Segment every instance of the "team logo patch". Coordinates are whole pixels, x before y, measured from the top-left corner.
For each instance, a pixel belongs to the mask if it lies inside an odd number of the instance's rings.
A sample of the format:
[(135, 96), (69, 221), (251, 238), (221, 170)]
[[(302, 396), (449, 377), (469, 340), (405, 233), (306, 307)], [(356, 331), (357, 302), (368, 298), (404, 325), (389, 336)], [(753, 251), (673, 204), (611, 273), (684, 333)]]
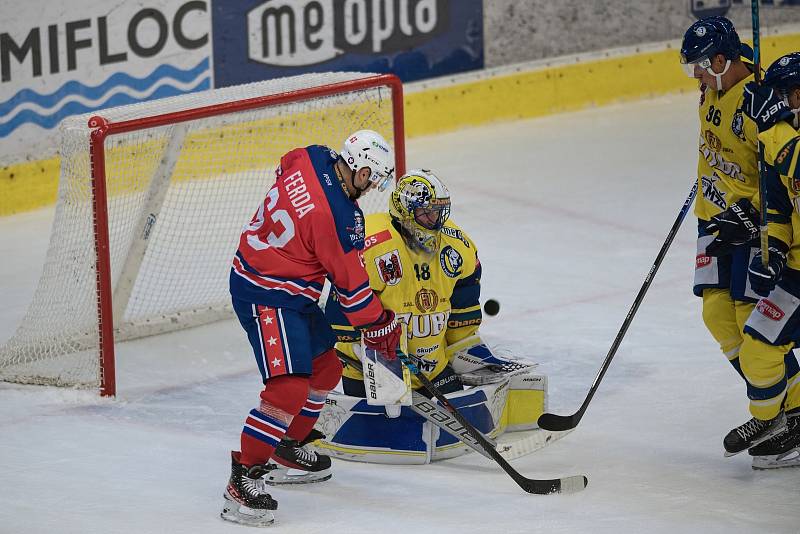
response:
[(363, 215), (358, 209), (354, 213), (354, 227), (347, 227), (348, 234), (352, 243), (355, 248), (360, 249), (364, 249), (365, 232)]
[(409, 355), (413, 363), (422, 371), (426, 373), (430, 373), (434, 371), (436, 367), (437, 361), (434, 359), (427, 359), (421, 356), (415, 355)]
[(779, 321), (785, 316), (785, 312), (776, 305), (767, 299), (763, 298), (757, 303), (756, 308), (760, 313), (769, 319), (775, 321)]
[(415, 297), (415, 305), (420, 312), (427, 313), (435, 310), (439, 302), (439, 298), (435, 291), (424, 288), (418, 291)]
[(791, 58), (789, 57), (784, 57), (779, 60), (779, 65), (784, 67), (788, 65), (790, 62)]
[(399, 251), (395, 249), (374, 259), (381, 279), (388, 285), (392, 286), (398, 284), (402, 277), (402, 268), (399, 256)]
[(702, 193), (704, 198), (718, 207), (723, 210), (727, 209), (727, 202), (725, 198), (726, 192), (722, 191), (716, 186), (716, 182), (721, 178), (714, 172), (711, 177), (705, 175), (701, 176)]
[(708, 147), (717, 152), (720, 152), (722, 149), (722, 143), (718, 136), (716, 136), (711, 130), (706, 130), (704, 133), (705, 140)]
[(744, 128), (744, 124), (743, 115), (740, 109), (734, 113), (731, 124), (731, 129), (734, 134), (741, 140), (745, 141)]
[(461, 274), (461, 268), (463, 265), (463, 259), (459, 253), (452, 246), (448, 245), (440, 251), (440, 264), (445, 273), (448, 277), (455, 278)]
[(696, 256), (696, 269), (700, 269), (706, 267), (711, 264), (712, 260), (710, 256), (704, 254), (700, 254)]
[(697, 37), (702, 37), (706, 34), (706, 30), (707, 31), (705, 26), (700, 26), (694, 30)]

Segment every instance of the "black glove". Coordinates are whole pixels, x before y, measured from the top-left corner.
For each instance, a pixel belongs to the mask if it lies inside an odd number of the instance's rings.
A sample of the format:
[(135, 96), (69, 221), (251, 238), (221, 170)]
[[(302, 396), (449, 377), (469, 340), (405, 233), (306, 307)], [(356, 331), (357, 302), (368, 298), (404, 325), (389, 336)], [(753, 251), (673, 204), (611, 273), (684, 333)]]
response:
[(756, 253), (751, 262), (749, 268), (749, 280), (753, 291), (762, 296), (767, 296), (775, 287), (786, 264), (786, 254), (789, 248), (786, 244), (774, 237), (770, 237), (768, 248), (768, 263), (765, 267), (762, 262), (762, 254), (760, 250)]
[(736, 246), (754, 242), (759, 239), (759, 231), (757, 222), (760, 215), (758, 211), (748, 199), (744, 198), (731, 204), (727, 209), (712, 217), (706, 229), (709, 233), (718, 232), (716, 237), (706, 248), (706, 255), (711, 256), (723, 256), (731, 253)]
[(774, 126), (779, 121), (792, 118), (793, 114), (785, 100), (775, 91), (770, 87), (763, 85), (759, 85), (754, 82), (748, 82), (744, 88), (744, 98), (741, 110), (755, 122), (760, 133)]

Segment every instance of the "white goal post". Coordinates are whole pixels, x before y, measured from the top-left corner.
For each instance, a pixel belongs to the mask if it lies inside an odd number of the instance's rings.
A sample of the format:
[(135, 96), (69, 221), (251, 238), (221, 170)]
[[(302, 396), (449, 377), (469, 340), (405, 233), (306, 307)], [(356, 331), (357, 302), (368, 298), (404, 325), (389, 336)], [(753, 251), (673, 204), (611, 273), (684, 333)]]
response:
[[(402, 83), (396, 76), (365, 73), (316, 73), (153, 100), (66, 119), (60, 126), (61, 168), (58, 197), (49, 246), (39, 285), (21, 325), (0, 351), (0, 380), (20, 383), (99, 388), (101, 396), (116, 395), (114, 342), (183, 329), (232, 316), (227, 275), (242, 226), (248, 222), (271, 185), (280, 156), (293, 148), (316, 144), (326, 145), (338, 151), (349, 132), (366, 128), (380, 132), (395, 148), (397, 176), (404, 172), (405, 160)], [(368, 194), (360, 206), (368, 213), (387, 209), (388, 192)]]

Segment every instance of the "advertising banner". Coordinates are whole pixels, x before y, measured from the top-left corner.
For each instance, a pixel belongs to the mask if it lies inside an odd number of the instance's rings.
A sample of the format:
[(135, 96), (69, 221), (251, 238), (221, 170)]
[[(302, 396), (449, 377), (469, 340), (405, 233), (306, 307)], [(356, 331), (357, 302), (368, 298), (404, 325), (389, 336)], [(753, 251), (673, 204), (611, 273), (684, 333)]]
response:
[(213, 2), (214, 66), (216, 86), (225, 86), (265, 79), (322, 71), (367, 71), (397, 74), (404, 82), (482, 68), (484, 63), (483, 48), (483, 13), (482, 0), (242, 0), (235, 2)]
[(211, 88), (212, 78), (209, 5), (203, 0), (150, 0), (146, 2), (116, 2), (112, 4), (83, 0), (64, 2), (33, 0), (22, 2), (2, 0), (3, 23), (0, 29), (0, 163), (18, 161), (35, 155), (53, 153), (55, 149), (55, 126), (65, 117), (98, 109), (165, 97)]

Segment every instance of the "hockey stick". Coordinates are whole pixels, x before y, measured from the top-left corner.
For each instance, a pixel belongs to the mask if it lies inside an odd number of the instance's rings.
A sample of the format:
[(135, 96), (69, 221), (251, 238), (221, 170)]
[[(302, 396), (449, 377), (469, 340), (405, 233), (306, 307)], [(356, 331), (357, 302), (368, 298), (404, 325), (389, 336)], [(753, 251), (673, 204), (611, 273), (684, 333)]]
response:
[[(415, 390), (412, 390), (412, 403), (409, 408), (421, 417), (454, 437), (488, 459), (493, 459), (489, 453), (480, 445), (456, 419), (450, 412), (442, 409), (426, 397)], [(561, 432), (550, 432), (542, 429), (530, 431), (530, 435), (499, 444), (487, 436), (483, 437), (507, 460), (513, 460), (533, 453), (553, 442), (559, 440), (571, 431)], [(363, 368), (360, 362), (339, 354), (339, 357), (344, 366), (349, 366), (358, 371), (363, 373)]]
[(469, 434), (483, 449), (523, 490), (529, 493), (544, 495), (555, 493), (573, 493), (583, 490), (588, 483), (587, 477), (580, 475), (565, 477), (557, 479), (536, 479), (526, 478), (513, 468), (508, 462), (480, 432), (471, 425), (450, 402), (431, 382), (404, 353), (398, 350), (398, 356), (401, 360), (418, 379), (426, 390), (437, 399), (442, 406), (460, 423)]
[(697, 192), (697, 181), (695, 181), (689, 194), (669, 232), (634, 301), (603, 363), (590, 388), (589, 392), (580, 408), (574, 413), (567, 416), (545, 413), (539, 417), (538, 424), (540, 428), (553, 431), (563, 431), (573, 429), (578, 425), (586, 410), (610, 364), (652, 281), (687, 213)]
[[(461, 441), (468, 446), (487, 457), (488, 455), (466, 431), (460, 423), (448, 412), (440, 408), (433, 403), (426, 397), (415, 390), (412, 390), (412, 403), (409, 407), (411, 410)], [(360, 361), (355, 360), (345, 356), (340, 353), (339, 358), (344, 366), (348, 366), (363, 374), (363, 367)], [(497, 445), (490, 438), (486, 437), (493, 447)]]
[[(759, 189), (759, 202), (760, 218), (759, 225), (760, 245), (762, 264), (766, 269), (769, 264), (768, 232), (767, 213), (767, 190), (765, 174), (765, 169), (764, 146), (758, 139), (757, 143), (758, 151)], [(753, 39), (753, 54), (755, 82), (760, 85), (761, 81), (760, 58), (760, 37), (759, 0), (751, 0), (752, 27)]]

